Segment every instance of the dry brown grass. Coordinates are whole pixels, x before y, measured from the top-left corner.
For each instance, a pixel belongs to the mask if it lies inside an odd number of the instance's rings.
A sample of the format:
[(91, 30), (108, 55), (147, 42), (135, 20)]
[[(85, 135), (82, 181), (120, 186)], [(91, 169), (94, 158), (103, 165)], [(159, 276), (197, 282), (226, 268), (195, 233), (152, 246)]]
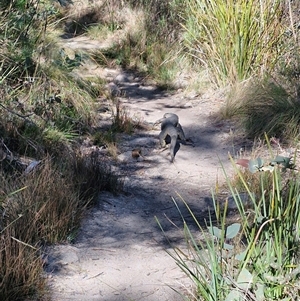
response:
[(72, 240), (75, 236), (79, 221), (84, 211), (97, 197), (99, 191), (104, 190), (116, 191), (123, 186), (117, 176), (113, 175), (109, 169), (101, 162), (97, 153), (87, 157), (77, 154), (72, 156), (64, 157), (60, 163), (54, 162), (50, 157), (45, 158), (35, 170), (28, 174), (21, 174), (17, 173), (10, 175), (0, 170), (0, 259), (0, 300), (23, 300), (28, 296), (43, 294), (45, 287), (45, 282), (42, 276), (43, 266), (40, 250), (46, 244)]
[(22, 243), (13, 239), (16, 235), (13, 227), (8, 227), (7, 229), (1, 232), (0, 252), (0, 263), (1, 267), (0, 280), (0, 299), (8, 301), (24, 300), (26, 297), (34, 295), (40, 295), (43, 293), (45, 286), (45, 279), (41, 275), (43, 271), (43, 265), (42, 260), (38, 255), (38, 251), (32, 247)]
[(180, 71), (178, 67), (180, 48), (176, 29), (180, 27), (178, 20), (176, 7), (178, 5), (173, 6), (169, 3), (160, 3), (156, 1), (146, 1), (139, 3), (128, 1), (101, 1), (97, 2), (91, 2), (88, 6), (82, 5), (79, 10), (76, 5), (70, 6), (66, 16), (68, 16), (64, 31), (66, 36), (76, 36), (85, 33), (94, 40), (98, 40), (100, 51), (93, 54), (93, 59), (101, 65), (116, 66), (133, 69), (149, 74), (156, 80), (159, 85), (169, 87), (174, 79), (176, 74)]
[(45, 159), (42, 166), (37, 170), (32, 173), (27, 175), (15, 176), (8, 178), (6, 174), (1, 173), (1, 192), (2, 196), (1, 205), (2, 212), (1, 219), (1, 231), (0, 252), (1, 270), (0, 274), (1, 288), (1, 300), (18, 300), (18, 297), (30, 295), (37, 292), (41, 292), (44, 282), (41, 276), (43, 268), (42, 261), (38, 254), (39, 248), (46, 242), (55, 242), (66, 238), (67, 234), (75, 227), (76, 213), (79, 204), (78, 193), (72, 189), (72, 183), (68, 183), (68, 179), (64, 177), (52, 164), (50, 159)]
[(288, 90), (281, 82), (268, 78), (269, 79), (259, 81), (255, 80), (250, 80), (237, 85), (228, 96), (226, 105), (220, 112), (223, 118), (231, 118), (238, 121), (239, 128), (244, 129), (246, 136), (251, 139), (259, 138), (263, 138), (265, 133), (270, 137), (276, 137), (285, 142), (299, 141), (299, 123), (300, 117), (299, 102), (296, 95)]

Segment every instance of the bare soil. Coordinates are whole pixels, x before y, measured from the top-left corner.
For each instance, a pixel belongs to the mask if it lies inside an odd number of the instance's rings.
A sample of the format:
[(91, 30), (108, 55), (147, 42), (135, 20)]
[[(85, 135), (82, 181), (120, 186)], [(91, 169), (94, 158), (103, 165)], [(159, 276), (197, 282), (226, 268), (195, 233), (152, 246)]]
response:
[[(118, 138), (119, 160), (111, 160), (114, 170), (124, 178), (124, 192), (116, 196), (106, 192), (100, 194), (97, 206), (89, 211), (84, 218), (76, 239), (72, 244), (56, 245), (48, 250), (47, 276), (53, 301), (71, 300), (102, 301), (140, 300), (151, 301), (184, 300), (182, 295), (193, 292), (192, 283), (180, 269), (166, 252), (173, 246), (185, 249), (182, 214), (197, 236), (197, 230), (181, 199), (185, 200), (201, 223), (208, 217), (208, 209), (212, 207), (211, 190), (217, 182), (221, 183), (223, 178), (222, 164), (229, 172), (231, 164), (228, 159), (228, 153), (235, 155), (242, 145), (235, 144), (233, 137), (235, 130), (233, 124), (226, 122), (217, 122), (213, 116), (222, 106), (224, 97), (220, 92), (204, 94), (200, 91), (187, 93), (181, 89), (173, 93), (162, 90), (154, 85), (148, 85), (137, 75), (120, 70), (104, 69), (97, 66), (84, 65), (85, 71), (109, 80), (108, 88), (114, 93), (119, 93), (122, 106), (126, 107), (130, 116), (147, 124), (150, 130), (138, 129), (131, 135), (122, 134)], [(194, 142), (194, 146), (181, 144), (176, 154), (174, 163), (170, 163), (169, 150), (161, 151), (158, 140), (159, 128), (152, 128), (153, 123), (167, 112), (177, 113), (186, 136)], [(69, 48), (80, 49), (82, 45), (88, 45), (81, 37), (66, 40)], [(110, 111), (99, 114), (99, 124), (111, 121), (112, 117)], [(131, 157), (131, 151), (136, 148), (141, 149), (143, 157), (136, 159)], [(164, 235), (158, 225), (156, 218), (161, 222), (169, 241)], [(177, 202), (180, 213), (173, 200)]]

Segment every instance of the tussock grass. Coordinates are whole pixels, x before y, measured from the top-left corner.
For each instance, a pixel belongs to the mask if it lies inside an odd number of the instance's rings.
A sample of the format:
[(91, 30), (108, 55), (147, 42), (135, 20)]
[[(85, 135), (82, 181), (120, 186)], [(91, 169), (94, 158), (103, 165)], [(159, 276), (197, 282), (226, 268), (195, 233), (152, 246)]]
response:
[(23, 300), (28, 297), (34, 296), (39, 297), (43, 294), (45, 287), (45, 279), (41, 275), (43, 271), (43, 264), (42, 259), (38, 256), (38, 252), (34, 246), (27, 245), (14, 239), (17, 233), (10, 227), (0, 233), (2, 238), (0, 245), (1, 249), (0, 256), (1, 271), (0, 272), (0, 296), (1, 300), (13, 301), (14, 300)]
[(133, 133), (135, 129), (141, 129), (148, 130), (147, 125), (143, 124), (143, 121), (141, 117), (137, 115), (131, 116), (127, 108), (121, 105), (120, 100), (113, 100), (114, 106), (112, 109), (112, 115), (113, 117), (111, 125), (105, 128), (101, 128), (96, 131), (93, 135), (93, 143), (100, 146), (105, 146), (107, 149), (109, 154), (114, 158), (116, 158), (118, 154), (118, 150), (117, 146), (118, 138), (119, 134), (124, 133), (129, 135)]
[[(35, 243), (41, 240), (48, 242), (54, 242), (66, 238), (68, 231), (74, 227), (70, 224), (76, 219), (74, 215), (79, 205), (78, 191), (73, 190), (72, 182), (59, 171), (48, 158), (43, 161), (41, 166), (35, 171), (25, 176), (14, 176), (11, 182), (2, 174), (2, 189), (5, 195), (9, 195), (20, 188), (25, 188), (20, 191), (15, 193), (2, 203), (5, 212), (4, 219), (6, 223), (5, 227), (10, 224), (21, 231), (18, 235), (18, 239), (30, 244)], [(34, 227), (32, 232), (28, 231), (28, 227)]]
[(185, 29), (185, 42), (192, 56), (199, 60), (204, 66), (209, 68), (216, 82), (222, 85), (227, 82), (234, 83), (239, 80), (243, 80), (255, 75), (260, 75), (271, 70), (274, 66), (279, 57), (279, 52), (282, 52), (284, 47), (282, 38), (284, 30), (281, 22), (282, 10), (281, 1), (265, 0), (267, 1), (258, 1), (254, 0), (248, 1), (241, 0), (235, 1), (229, 1), (209, 0), (205, 1), (193, 0), (187, 1), (187, 11), (185, 21), (183, 25)]
[(130, 0), (125, 0), (134, 8), (138, 8), (143, 10), (147, 13), (146, 20), (146, 30), (151, 33), (153, 33), (163, 39), (161, 41), (171, 41), (177, 38), (179, 34), (180, 30), (180, 26), (179, 21), (184, 13), (184, 9), (185, 5), (182, 1), (178, 0), (165, 1), (147, 0), (138, 1)]
[(127, 109), (121, 105), (121, 103), (117, 100), (115, 103), (115, 111), (113, 114), (112, 131), (116, 133), (119, 132), (123, 132), (128, 134), (132, 133), (135, 127), (137, 127), (138, 123), (135, 123), (133, 119), (131, 118), (129, 113)]
[(75, 234), (81, 218), (87, 207), (96, 202), (99, 191), (108, 190), (115, 192), (122, 188), (122, 183), (100, 159), (99, 155), (95, 153), (88, 157), (77, 154), (62, 157), (61, 162), (55, 162), (47, 156), (30, 174), (16, 173), (12, 176), (0, 170), (0, 209), (1, 213), (0, 222), (0, 232), (1, 236), (0, 247), (0, 281), (1, 289), (0, 294), (1, 300), (22, 300), (26, 297), (36, 294), (43, 294), (45, 289), (45, 281), (42, 276), (43, 268), (43, 262), (40, 250), (45, 244), (66, 241), (71, 242), (76, 236)]
[(50, 67), (43, 65), (34, 81), (26, 86), (22, 82), (18, 88), (11, 90), (3, 88), (0, 92), (3, 96), (2, 106), (0, 108), (1, 115), (0, 120), (1, 127), (0, 132), (9, 148), (16, 151), (21, 155), (25, 154), (38, 157), (46, 153), (59, 153), (59, 146), (70, 145), (78, 136), (89, 132), (94, 125), (96, 113), (95, 102), (96, 97), (99, 93), (98, 86), (92, 87), (90, 82), (86, 80), (74, 79), (64, 71), (57, 67)]
[(76, 160), (73, 161), (73, 182), (78, 189), (79, 187), (79, 195), (81, 199), (88, 201), (87, 205), (91, 205), (97, 202), (97, 196), (99, 192), (104, 190), (114, 192), (112, 193), (117, 193), (121, 191), (123, 187), (123, 182), (121, 178), (117, 175), (113, 173), (109, 164), (102, 160), (100, 154), (97, 152), (93, 152), (89, 157), (85, 157), (80, 154), (76, 154)]
[(76, 191), (72, 189), (72, 183), (62, 176), (52, 165), (49, 159), (43, 161), (43, 166), (35, 172), (26, 176), (16, 177), (9, 177), (5, 174), (1, 172), (1, 189), (2, 193), (1, 208), (2, 213), (0, 221), (1, 227), (1, 245), (0, 249), (1, 263), (0, 273), (1, 289), (1, 300), (18, 300), (23, 299), (37, 293), (43, 293), (45, 282), (42, 277), (43, 265), (42, 259), (39, 254), (39, 250), (42, 245), (47, 242), (56, 242), (62, 240), (66, 240), (67, 234), (74, 229), (76, 220), (78, 218), (79, 200)]
[(299, 102), (295, 94), (289, 92), (278, 82), (268, 79), (260, 82), (256, 81), (249, 81), (246, 83), (240, 85), (236, 90), (232, 90), (232, 94), (229, 97), (225, 111), (223, 111), (225, 117), (230, 117), (237, 118), (242, 126), (246, 131), (246, 135), (250, 138), (255, 138), (264, 137), (265, 132), (270, 137), (275, 137), (280, 138), (284, 141), (299, 140), (299, 135), (300, 113)]

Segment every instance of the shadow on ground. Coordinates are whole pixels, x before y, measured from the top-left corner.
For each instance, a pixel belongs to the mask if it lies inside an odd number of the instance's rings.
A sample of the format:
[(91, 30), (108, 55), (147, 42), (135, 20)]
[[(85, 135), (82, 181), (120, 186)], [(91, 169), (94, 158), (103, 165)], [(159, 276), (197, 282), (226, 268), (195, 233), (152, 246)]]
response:
[(186, 137), (191, 139), (194, 145), (180, 144), (174, 163), (170, 163), (170, 156), (167, 151), (160, 151), (158, 137), (160, 129), (138, 130), (132, 135), (119, 135), (118, 148), (121, 154), (131, 151), (136, 148), (140, 148), (145, 159), (138, 161), (133, 159), (123, 162), (111, 161), (114, 168), (124, 180), (124, 190), (122, 194), (116, 195), (104, 192), (99, 195), (98, 205), (90, 210), (84, 218), (73, 244), (65, 246), (56, 246), (50, 253), (49, 271), (55, 276), (51, 284), (55, 287), (53, 300), (96, 300), (100, 301), (141, 300), (145, 301), (166, 300), (178, 301), (183, 299), (169, 287), (184, 292), (188, 278), (184, 276), (171, 257), (164, 250), (171, 250), (172, 246), (185, 250), (187, 247), (184, 229), (185, 224), (189, 227), (196, 240), (203, 240), (202, 233), (192, 216), (191, 211), (200, 225), (205, 228), (213, 208), (211, 190), (217, 181), (221, 181), (223, 174), (222, 167), (229, 171), (228, 151), (234, 156), (243, 144), (234, 144), (232, 139), (233, 125), (226, 122), (215, 122), (211, 117), (211, 112), (215, 112), (219, 107), (218, 101), (198, 99), (191, 100), (180, 94), (173, 95), (156, 87), (144, 85), (141, 80), (134, 76), (124, 74), (115, 81), (121, 91), (119, 99), (132, 115), (137, 115), (149, 125), (153, 124), (167, 112), (178, 114), (180, 122), (185, 132)]

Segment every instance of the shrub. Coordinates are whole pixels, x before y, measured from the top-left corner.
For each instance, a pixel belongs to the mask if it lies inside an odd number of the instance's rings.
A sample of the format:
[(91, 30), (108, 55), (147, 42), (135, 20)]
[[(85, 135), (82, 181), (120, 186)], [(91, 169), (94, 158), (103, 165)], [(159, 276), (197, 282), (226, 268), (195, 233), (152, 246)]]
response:
[[(289, 165), (283, 157), (278, 157), (271, 161), (273, 165), (267, 165), (268, 168), (264, 169), (260, 159), (250, 161), (249, 165), (253, 172), (256, 165), (257, 171), (262, 170), (258, 175), (260, 179), (257, 189), (259, 193), (253, 193), (251, 187), (244, 178), (244, 172), (236, 167), (235, 169), (243, 185), (242, 190), (238, 191), (228, 177), (228, 186), (236, 204), (237, 212), (235, 218), (238, 222), (228, 224), (227, 220), (228, 206), (227, 201), (222, 208), (214, 196), (215, 209), (208, 219), (206, 226), (201, 226), (200, 222), (183, 200), (199, 229), (200, 233), (194, 233), (184, 220), (184, 230), (188, 251), (174, 247), (172, 252), (169, 252), (179, 266), (190, 278), (194, 284), (194, 290), (190, 293), (194, 300), (226, 301), (239, 300), (297, 300), (300, 269), (298, 254), (299, 254), (300, 191), (299, 176), (295, 170), (287, 170), (287, 175), (281, 167), (291, 167), (289, 158)], [(250, 203), (245, 204), (242, 197), (246, 192)], [(216, 218), (214, 222), (212, 216)]]

